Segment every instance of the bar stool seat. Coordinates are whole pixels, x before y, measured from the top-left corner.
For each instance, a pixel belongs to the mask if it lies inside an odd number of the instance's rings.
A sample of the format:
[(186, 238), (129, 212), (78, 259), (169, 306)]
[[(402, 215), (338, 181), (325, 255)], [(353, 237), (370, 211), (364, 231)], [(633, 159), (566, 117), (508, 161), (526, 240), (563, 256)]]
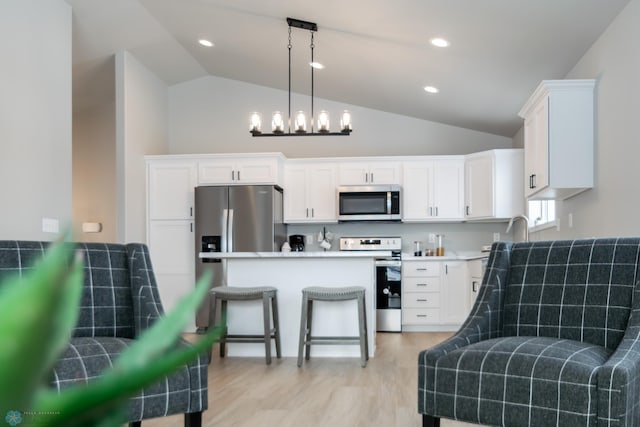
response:
[[(365, 288), (357, 286), (345, 287), (327, 287), (313, 286), (302, 289), (302, 306), (298, 355), (298, 367), (302, 366), (303, 348), (305, 355), (305, 359), (309, 361), (310, 355), (310, 348), (311, 344), (356, 344), (360, 345), (361, 353), (361, 365), (364, 369), (369, 358), (368, 347), (368, 332), (366, 319), (365, 300)], [(320, 301), (336, 301), (357, 300), (357, 304), (359, 324), (359, 336), (312, 336), (312, 323), (313, 301)]]
[[(210, 289), (211, 301), (210, 327), (214, 327), (216, 312), (217, 300), (220, 300), (221, 310), (221, 320), (223, 323), (223, 333), (220, 340), (220, 357), (225, 357), (225, 351), (226, 343), (230, 342), (243, 343), (259, 343), (264, 342), (265, 346), (265, 356), (267, 365), (271, 363), (271, 339), (275, 339), (276, 352), (277, 358), (281, 358), (280, 332), (278, 315), (277, 294), (277, 288), (267, 286), (253, 287), (231, 287), (223, 286)], [(264, 332), (262, 335), (240, 334), (228, 334), (228, 330), (226, 322), (227, 316), (227, 305), (228, 301), (246, 301), (249, 300), (263, 300), (263, 322)], [(273, 328), (271, 327), (270, 312), (271, 311), (273, 322)], [(211, 361), (211, 348), (209, 351), (209, 364)], [(271, 310), (268, 303), (271, 302)]]

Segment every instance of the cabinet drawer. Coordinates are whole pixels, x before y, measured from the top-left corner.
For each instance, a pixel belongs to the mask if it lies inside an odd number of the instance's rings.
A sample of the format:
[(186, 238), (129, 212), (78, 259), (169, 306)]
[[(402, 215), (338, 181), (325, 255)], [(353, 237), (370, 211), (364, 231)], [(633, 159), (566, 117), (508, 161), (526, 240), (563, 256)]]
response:
[(402, 283), (406, 292), (440, 292), (440, 277), (406, 277)]
[(402, 324), (412, 325), (433, 324), (439, 324), (439, 309), (435, 308), (408, 308), (402, 310)]
[(408, 292), (403, 295), (403, 307), (412, 308), (436, 308), (440, 307), (440, 293), (418, 292)]
[(416, 262), (412, 261), (410, 262), (404, 262), (402, 267), (404, 275), (410, 277), (440, 277), (441, 262), (424, 262), (418, 261)]

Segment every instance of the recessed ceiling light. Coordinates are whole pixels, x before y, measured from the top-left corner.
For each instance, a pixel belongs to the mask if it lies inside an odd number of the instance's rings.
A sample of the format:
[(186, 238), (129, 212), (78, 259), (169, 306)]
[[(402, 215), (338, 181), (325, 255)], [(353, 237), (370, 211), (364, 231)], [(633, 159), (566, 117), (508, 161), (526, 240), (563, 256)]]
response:
[(323, 69), (325, 68), (323, 64), (314, 61), (310, 63), (311, 67), (318, 69)]
[(435, 88), (437, 87), (429, 86), (425, 86), (424, 89), (426, 92), (434, 94), (439, 92), (439, 89)]
[(430, 40), (431, 44), (437, 47), (447, 47), (449, 46), (449, 42), (446, 40), (442, 38), (434, 38)]
[(200, 45), (207, 47), (212, 47), (215, 45), (210, 41), (205, 39), (201, 39), (198, 41)]

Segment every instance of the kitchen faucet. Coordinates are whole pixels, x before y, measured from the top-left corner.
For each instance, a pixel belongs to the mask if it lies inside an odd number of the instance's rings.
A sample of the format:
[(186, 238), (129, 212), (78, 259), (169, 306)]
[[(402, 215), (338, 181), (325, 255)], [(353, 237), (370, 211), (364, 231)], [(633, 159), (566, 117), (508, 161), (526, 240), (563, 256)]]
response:
[(524, 232), (525, 242), (529, 242), (529, 221), (528, 217), (522, 214), (512, 216), (509, 222), (505, 233), (509, 233), (513, 225), (514, 221), (520, 219), (524, 221), (525, 223), (525, 227)]

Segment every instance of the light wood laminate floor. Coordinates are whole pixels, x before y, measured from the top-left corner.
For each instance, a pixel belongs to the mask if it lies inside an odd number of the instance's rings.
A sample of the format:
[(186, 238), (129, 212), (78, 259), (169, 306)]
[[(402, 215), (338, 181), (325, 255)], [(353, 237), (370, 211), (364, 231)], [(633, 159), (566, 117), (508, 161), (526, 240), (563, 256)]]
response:
[[(203, 426), (282, 427), (315, 426), (319, 427), (388, 426), (408, 427), (421, 426), (421, 418), (417, 412), (417, 353), (447, 338), (450, 333), (378, 333), (376, 356), (369, 360), (366, 368), (360, 368), (359, 358), (314, 358), (312, 346), (311, 359), (298, 368), (296, 358), (273, 359), (271, 366), (266, 365), (263, 358), (220, 358), (215, 347), (214, 357), (209, 368), (209, 408), (203, 415)], [(143, 422), (144, 427), (177, 427), (183, 425), (183, 416), (172, 416)], [(465, 425), (442, 420), (443, 427)]]

